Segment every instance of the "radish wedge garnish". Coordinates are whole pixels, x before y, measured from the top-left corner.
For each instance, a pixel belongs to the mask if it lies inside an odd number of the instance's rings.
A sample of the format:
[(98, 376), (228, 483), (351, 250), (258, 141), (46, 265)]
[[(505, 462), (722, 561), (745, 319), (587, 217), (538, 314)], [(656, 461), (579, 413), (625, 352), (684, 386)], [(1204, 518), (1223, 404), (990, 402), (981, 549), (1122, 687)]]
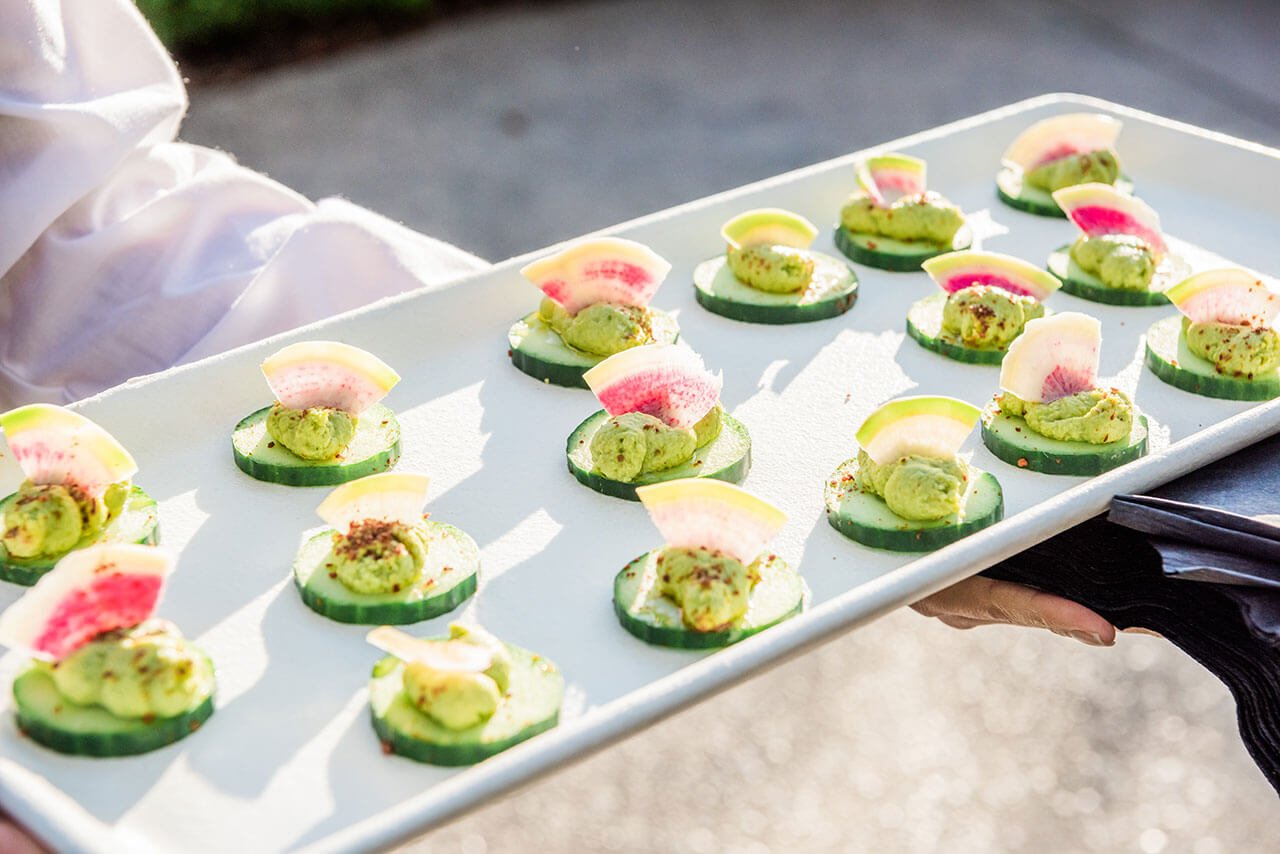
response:
[(1056, 116), (1038, 122), (1027, 129), (1013, 141), (1003, 155), (1002, 160), (1028, 171), (1044, 164), (1067, 156), (1114, 148), (1122, 127), (1120, 120), (1104, 114), (1073, 113)]
[(101, 633), (137, 625), (153, 615), (160, 599), (166, 577), (173, 565), (173, 557), (153, 546), (128, 544), (104, 544), (76, 550), (64, 557), (21, 598), (0, 615), (0, 644), (46, 659), (60, 660)]
[(1096, 387), (1101, 341), (1101, 323), (1097, 318), (1077, 312), (1064, 312), (1052, 316), (1028, 321), (1021, 335), (1010, 344), (1001, 366), (1000, 388), (1028, 402), (1044, 403)]
[(875, 463), (886, 464), (907, 455), (916, 455), (933, 458), (949, 458), (955, 454), (971, 432), (981, 414), (978, 408), (962, 400), (944, 396), (917, 396), (896, 399), (881, 406), (867, 418), (857, 432), (856, 439)]
[(0, 415), (0, 424), (15, 459), (28, 479), (37, 484), (74, 484), (95, 495), (111, 483), (128, 480), (137, 472), (137, 466), (131, 455), (105, 430), (78, 413), (51, 404), (30, 404)]
[(1161, 256), (1168, 251), (1161, 231), (1158, 214), (1143, 201), (1117, 190), (1111, 184), (1089, 183), (1059, 189), (1052, 194), (1054, 200), (1068, 217), (1089, 237), (1118, 234), (1135, 236), (1149, 244)]
[(446, 640), (438, 641), (419, 639), (391, 626), (381, 626), (370, 631), (366, 636), (366, 641), (377, 648), (407, 663), (420, 663), (434, 671), (452, 673), (482, 673), (493, 664), (493, 653), (484, 646), (459, 640)]
[(557, 253), (526, 265), (519, 272), (571, 315), (590, 305), (601, 302), (640, 307), (647, 305), (671, 269), (671, 264), (644, 245), (624, 238), (609, 237), (578, 241)]
[(345, 532), (351, 523), (372, 519), (414, 525), (423, 520), (422, 509), (426, 501), (430, 478), (424, 475), (390, 472), (384, 472), (367, 476), (339, 486), (324, 499), (317, 509), (318, 516), (341, 532)]
[(400, 379), (399, 375), (379, 358), (359, 348), (338, 342), (326, 341), (308, 341), (288, 345), (266, 359), (261, 368), (268, 384), (280, 403), (292, 409), (323, 407), (337, 409), (358, 415), (384, 398)]
[(946, 253), (924, 261), (922, 267), (944, 292), (952, 293), (974, 285), (986, 285), (1000, 288), (1016, 295), (1029, 296), (1041, 302), (1061, 287), (1061, 282), (1050, 273), (1016, 257), (994, 252), (967, 250)]
[(1192, 276), (1167, 289), (1166, 295), (1182, 314), (1193, 322), (1216, 322), (1257, 327), (1272, 326), (1280, 310), (1280, 294), (1270, 288), (1254, 274), (1239, 268), (1222, 268), (1203, 272)]
[(924, 160), (906, 155), (893, 153), (868, 158), (859, 162), (856, 167), (858, 185), (880, 206), (887, 206), (901, 197), (926, 192), (926, 164)]
[(635, 491), (669, 547), (681, 548), (703, 548), (724, 553), (748, 565), (759, 556), (766, 544), (786, 523), (786, 515), (771, 504), (732, 484), (710, 478), (688, 478), (639, 487)]
[(647, 345), (622, 351), (606, 359), (585, 373), (584, 378), (610, 416), (638, 412), (656, 417), (672, 427), (689, 428), (702, 419), (717, 403), (723, 383), (722, 375), (708, 372), (699, 355), (689, 348), (678, 345)]
[(779, 208), (765, 208), (748, 211), (735, 217), (724, 224), (720, 234), (731, 248), (740, 249), (755, 246), (774, 246), (778, 245), (802, 249), (809, 248), (818, 233), (818, 229), (812, 222), (797, 214)]

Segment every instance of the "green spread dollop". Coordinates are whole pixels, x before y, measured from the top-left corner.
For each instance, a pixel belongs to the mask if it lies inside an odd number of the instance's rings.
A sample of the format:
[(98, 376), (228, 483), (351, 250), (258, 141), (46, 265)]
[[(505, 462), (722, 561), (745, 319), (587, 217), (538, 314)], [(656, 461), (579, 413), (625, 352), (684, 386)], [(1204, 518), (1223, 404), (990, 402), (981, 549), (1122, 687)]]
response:
[(84, 538), (96, 536), (123, 511), (131, 486), (127, 481), (110, 484), (101, 495), (93, 495), (73, 485), (35, 484), (28, 480), (21, 484), (14, 500), (4, 512), (2, 541), (9, 554), (21, 558), (46, 557), (61, 554), (71, 549)]
[(607, 303), (596, 303), (586, 307), (574, 314), (570, 314), (560, 305), (549, 298), (543, 298), (539, 308), (539, 316), (548, 325), (571, 347), (599, 356), (609, 356), (627, 349), (655, 342), (652, 327), (652, 312), (648, 308)]
[(1085, 153), (1068, 155), (1045, 163), (1025, 173), (1024, 180), (1027, 184), (1051, 192), (1069, 186), (1087, 183), (1097, 183), (1114, 184), (1120, 175), (1120, 166), (1116, 153), (1108, 148)]
[(70, 701), (82, 705), (98, 705), (120, 718), (173, 717), (188, 710), (213, 691), (214, 675), (208, 660), (166, 620), (150, 620), (130, 628), (104, 633), (49, 667), (57, 691)]
[(723, 630), (746, 613), (752, 588), (761, 579), (756, 564), (746, 566), (736, 559), (720, 552), (701, 548), (685, 548), (665, 547), (657, 555), (658, 591), (681, 607), (683, 623), (697, 631), (712, 631)]
[(416, 708), (446, 728), (456, 730), (466, 729), (484, 722), (497, 710), (509, 686), (511, 659), (505, 645), (483, 629), (452, 624), (450, 628), (450, 639), (443, 641), (433, 641), (440, 644), (466, 644), (482, 646), (491, 653), (491, 666), (481, 673), (438, 671), (420, 662), (407, 662), (403, 668), (402, 689)]
[(688, 462), (696, 450), (714, 440), (721, 432), (724, 409), (718, 402), (693, 428), (678, 428), (669, 426), (656, 417), (636, 412), (610, 417), (591, 438), (590, 448), (595, 467), (605, 477), (619, 481), (631, 481), (645, 473), (670, 469)]
[(1022, 332), (1026, 322), (1044, 316), (1044, 308), (1034, 297), (1015, 294), (995, 286), (975, 284), (949, 294), (943, 309), (942, 330), (944, 334), (970, 347), (989, 349), (1004, 349)]
[(864, 450), (860, 450), (858, 458), (858, 485), (861, 490), (880, 496), (895, 514), (909, 520), (932, 521), (960, 512), (970, 476), (969, 464), (958, 457), (940, 458), (911, 455), (883, 464), (876, 463)]
[(397, 593), (419, 581), (426, 562), (429, 539), (424, 527), (374, 519), (352, 522), (346, 533), (335, 532), (328, 569), (339, 582), (354, 592), (365, 594)]
[(1091, 237), (1081, 235), (1070, 247), (1070, 255), (1082, 269), (1098, 278), (1108, 287), (1126, 290), (1148, 290), (1159, 260), (1154, 250), (1144, 241), (1133, 235), (1114, 234)]
[(266, 422), (267, 431), (272, 439), (302, 459), (311, 460), (332, 460), (348, 446), (356, 431), (358, 417), (346, 411), (324, 407), (316, 407), (298, 410), (287, 407), (277, 401), (272, 407)]
[(878, 206), (869, 196), (856, 192), (841, 210), (841, 224), (851, 232), (881, 235), (893, 239), (906, 241), (921, 240), (940, 245), (950, 245), (954, 240), (955, 234), (965, 224), (961, 210), (934, 191), (902, 197), (887, 207)]
[(1250, 379), (1261, 374), (1275, 371), (1280, 365), (1280, 336), (1275, 329), (1217, 322), (1203, 322), (1193, 323), (1187, 318), (1183, 318), (1183, 329), (1188, 348), (1195, 354), (1211, 362), (1219, 373)]
[(1122, 440), (1130, 434), (1134, 417), (1134, 407), (1127, 395), (1118, 389), (1097, 388), (1062, 397), (1047, 403), (1027, 402), (1009, 392), (1004, 392), (997, 398), (1001, 410), (1011, 416), (1023, 418), (1032, 430), (1051, 439), (1084, 442), (1092, 444), (1105, 444)]
[(741, 248), (730, 247), (727, 253), (727, 262), (735, 277), (741, 282), (759, 290), (771, 293), (792, 293), (806, 289), (812, 281), (815, 265), (814, 258), (795, 248), (780, 245), (772, 246), (758, 245)]

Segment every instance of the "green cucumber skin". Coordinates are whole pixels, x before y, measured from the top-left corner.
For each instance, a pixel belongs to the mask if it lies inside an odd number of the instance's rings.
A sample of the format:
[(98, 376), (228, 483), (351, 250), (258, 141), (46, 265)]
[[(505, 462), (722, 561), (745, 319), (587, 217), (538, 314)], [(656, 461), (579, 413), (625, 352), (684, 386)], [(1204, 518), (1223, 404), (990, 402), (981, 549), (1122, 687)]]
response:
[[(865, 546), (899, 552), (918, 552), (933, 551), (1003, 520), (1004, 506), (1002, 490), (994, 475), (973, 468), (975, 476), (965, 503), (974, 500), (979, 488), (995, 495), (992, 507), (982, 515), (956, 523), (914, 522), (892, 514), (879, 496), (862, 493), (856, 487), (857, 458), (853, 458), (842, 463), (828, 480), (825, 499), (828, 523), (843, 535)], [(854, 493), (860, 496), (857, 500), (876, 507), (894, 518), (894, 528), (864, 522), (842, 507), (845, 495)], [(852, 493), (842, 493), (846, 488)]]
[[(432, 547), (442, 537), (457, 537), (460, 543), (445, 558), (456, 557), (462, 560), (450, 560), (448, 566), (464, 562), (468, 565), (453, 567), (458, 574), (449, 579), (452, 586), (445, 587), (437, 595), (414, 598), (416, 590), (404, 591), (402, 601), (388, 601), (398, 594), (376, 595), (362, 594), (342, 588), (340, 582), (328, 585), (315, 581), (324, 570), (319, 565), (328, 554), (333, 530), (329, 529), (312, 535), (299, 551), (292, 574), (295, 586), (305, 604), (319, 614), (337, 622), (368, 625), (401, 625), (423, 621), (452, 611), (477, 591), (479, 570), (479, 551), (473, 539), (452, 525), (430, 521), (423, 523), (433, 532), (432, 543), (428, 548), (428, 561), (433, 560)], [(327, 593), (325, 586), (335, 588)]]
[[(647, 643), (667, 647), (693, 650), (723, 648), (767, 629), (801, 613), (804, 607), (805, 589), (795, 572), (782, 559), (774, 555), (768, 557), (770, 579), (785, 574), (797, 582), (793, 604), (788, 609), (771, 611), (766, 620), (748, 625), (740, 620), (737, 626), (719, 631), (700, 632), (683, 626), (662, 625), (632, 613), (620, 599), (620, 590), (628, 583), (628, 573), (644, 572), (645, 564), (657, 553), (653, 551), (637, 557), (615, 576), (613, 603), (614, 612), (624, 630)], [(764, 585), (763, 580), (756, 589)]]
[[(775, 325), (812, 322), (828, 319), (842, 315), (851, 309), (857, 300), (858, 284), (856, 274), (841, 261), (819, 253), (808, 253), (828, 269), (839, 268), (850, 277), (848, 285), (836, 294), (811, 303), (783, 302), (786, 295), (761, 293), (761, 302), (752, 303), (712, 293), (716, 279), (726, 275), (736, 281), (723, 256), (704, 261), (694, 270), (695, 296), (698, 303), (711, 312), (741, 322)], [(776, 302), (769, 298), (778, 298)]]
[(382, 404), (375, 404), (360, 417), (352, 445), (361, 440), (361, 431), (366, 424), (377, 425), (367, 429), (378, 430), (387, 422), (387, 434), (394, 440), (381, 443), (379, 450), (350, 463), (314, 462), (295, 457), (283, 448), (272, 447), (273, 454), (282, 457), (287, 454), (293, 459), (271, 462), (255, 458), (251, 452), (243, 453), (237, 445), (237, 437), (243, 437), (265, 420), (272, 407), (265, 407), (250, 414), (237, 423), (232, 436), (233, 457), (238, 468), (255, 479), (287, 486), (332, 486), (391, 469), (398, 462), (401, 452), (399, 425), (393, 413)]
[[(128, 542), (141, 544), (154, 545), (159, 543), (158, 508), (155, 501), (143, 490), (135, 485), (131, 487), (129, 498), (121, 515), (111, 522), (95, 541), (82, 540), (71, 551), (85, 547), (93, 543), (120, 542), (119, 536), (124, 533), (126, 517), (134, 535), (127, 536)], [(0, 543), (0, 579), (25, 586), (32, 586), (69, 552), (54, 556), (30, 558), (11, 557)], [(15, 497), (16, 493), (0, 500), (0, 518)]]
[(971, 244), (971, 240), (961, 240), (958, 245), (947, 247), (940, 247), (930, 244), (929, 248), (907, 253), (896, 251), (881, 251), (859, 245), (856, 241), (859, 237), (866, 237), (883, 242), (891, 240), (874, 235), (858, 235), (839, 225), (835, 230), (834, 239), (836, 247), (852, 261), (892, 272), (919, 272), (923, 262), (929, 259), (955, 250), (968, 248)]
[[(1130, 440), (1122, 446), (1115, 447), (1079, 442), (1065, 442), (1056, 444), (1078, 446), (1073, 449), (1042, 449), (1035, 446), (1050, 441), (1031, 430), (1021, 418), (1014, 418), (1000, 413), (998, 406), (994, 401), (984, 409), (981, 419), (981, 437), (984, 444), (992, 454), (1004, 462), (1022, 469), (1052, 475), (1091, 476), (1098, 475), (1139, 458), (1147, 453), (1149, 431), (1146, 416), (1139, 414), (1132, 432), (1141, 434), (1137, 441)], [(997, 434), (993, 426), (1000, 422), (1025, 431), (1026, 443), (1011, 441)]]
[(1001, 202), (1010, 207), (1030, 214), (1061, 219), (1067, 219), (1066, 215), (1056, 203), (1047, 204), (1030, 197), (1023, 197), (1010, 195), (997, 183), (997, 196)]
[(1070, 257), (1068, 246), (1063, 246), (1051, 253), (1045, 268), (1062, 282), (1061, 291), (1100, 304), (1140, 307), (1169, 305), (1168, 297), (1161, 291), (1144, 290), (1140, 291), (1109, 287), (1078, 267)]
[(941, 308), (937, 309), (938, 318), (937, 329), (933, 329), (933, 302), (945, 302), (948, 294), (938, 293), (919, 301), (912, 306), (906, 318), (906, 332), (923, 347), (953, 360), (969, 364), (1000, 365), (1007, 351), (1003, 349), (983, 349), (970, 347), (943, 340), (940, 327)]
[[(585, 372), (606, 358), (571, 348), (540, 320), (538, 312), (534, 311), (513, 324), (508, 331), (508, 354), (514, 366), (522, 372), (545, 383), (574, 388), (589, 389), (584, 377)], [(674, 318), (657, 309), (651, 309), (655, 316), (655, 343), (675, 343), (679, 338), (679, 331)], [(554, 335), (555, 346), (554, 350), (540, 346), (529, 338)]]
[[(691, 462), (668, 470), (642, 474), (640, 479), (634, 482), (626, 482), (610, 479), (596, 472), (593, 463), (590, 468), (574, 463), (575, 452), (586, 460), (590, 459), (589, 443), (599, 424), (608, 419), (607, 413), (601, 410), (587, 418), (572, 431), (566, 442), (566, 455), (569, 472), (582, 484), (605, 495), (632, 501), (639, 501), (636, 491), (638, 486), (690, 477), (709, 477), (737, 484), (745, 480), (750, 468), (750, 437), (744, 425), (726, 413), (723, 417), (721, 434), (711, 442), (695, 451), (695, 457)], [(743, 446), (742, 452), (720, 468), (708, 471), (690, 464), (724, 447), (718, 443), (727, 442), (730, 435)]]
[(397, 729), (385, 719), (371, 712), (372, 725), (384, 750), (423, 763), (446, 767), (457, 767), (475, 764), (512, 747), (558, 725), (558, 712), (551, 717), (530, 725), (516, 735), (480, 746), (476, 745), (441, 745), (419, 740)]
[[(49, 675), (32, 668), (17, 676), (13, 685), (16, 723), (19, 730), (34, 741), (60, 753), (97, 757), (123, 757), (149, 752), (183, 739), (201, 727), (214, 713), (213, 695), (209, 694), (188, 711), (180, 715), (149, 721), (120, 719), (101, 707), (82, 707), (61, 698)], [(78, 731), (72, 727), (60, 726), (50, 718), (58, 714), (65, 714), (92, 722), (97, 731)], [(36, 703), (41, 700), (49, 708), (37, 708)], [(58, 699), (50, 705), (50, 692)]]
[[(1035, 187), (1028, 187), (1017, 193), (1013, 192), (1014, 181), (1021, 185), (1021, 178), (1008, 168), (1003, 168), (997, 174), (995, 183), (997, 196), (1001, 202), (1010, 207), (1030, 214), (1061, 219), (1068, 219), (1066, 215), (1052, 198), (1048, 192)], [(1132, 194), (1133, 182), (1123, 177), (1115, 183), (1116, 188)]]
[[(1265, 378), (1248, 379), (1218, 374), (1212, 364), (1189, 351), (1182, 330), (1181, 314), (1156, 321), (1148, 331), (1146, 338), (1146, 364), (1155, 376), (1174, 387), (1202, 396), (1239, 401), (1264, 401), (1280, 397), (1280, 370)], [(1200, 370), (1191, 370), (1184, 365), (1196, 365)]]

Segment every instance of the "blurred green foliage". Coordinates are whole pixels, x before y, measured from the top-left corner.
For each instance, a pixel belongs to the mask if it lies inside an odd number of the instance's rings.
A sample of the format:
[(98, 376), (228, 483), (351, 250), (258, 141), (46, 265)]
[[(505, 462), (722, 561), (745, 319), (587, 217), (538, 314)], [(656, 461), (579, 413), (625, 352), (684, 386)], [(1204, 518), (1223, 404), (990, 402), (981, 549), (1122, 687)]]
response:
[(188, 49), (196, 49), (244, 36), (262, 35), (262, 30), (300, 29), (313, 30), (355, 19), (406, 19), (421, 18), (435, 7), (435, 0), (136, 0), (137, 6), (169, 49), (178, 52)]

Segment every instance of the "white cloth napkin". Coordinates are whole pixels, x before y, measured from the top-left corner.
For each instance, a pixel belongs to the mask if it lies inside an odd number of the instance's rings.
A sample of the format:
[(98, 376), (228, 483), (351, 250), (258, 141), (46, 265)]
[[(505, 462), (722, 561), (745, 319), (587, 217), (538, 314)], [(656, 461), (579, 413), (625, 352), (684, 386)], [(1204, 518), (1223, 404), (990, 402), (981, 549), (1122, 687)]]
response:
[(177, 70), (130, 0), (0, 0), (0, 409), (35, 401), (70, 402), (135, 376), (201, 357), (403, 291), (435, 286), (486, 266), (484, 261), (451, 245), (425, 237), (339, 198), (312, 202), (217, 151), (174, 141), (188, 102)]

